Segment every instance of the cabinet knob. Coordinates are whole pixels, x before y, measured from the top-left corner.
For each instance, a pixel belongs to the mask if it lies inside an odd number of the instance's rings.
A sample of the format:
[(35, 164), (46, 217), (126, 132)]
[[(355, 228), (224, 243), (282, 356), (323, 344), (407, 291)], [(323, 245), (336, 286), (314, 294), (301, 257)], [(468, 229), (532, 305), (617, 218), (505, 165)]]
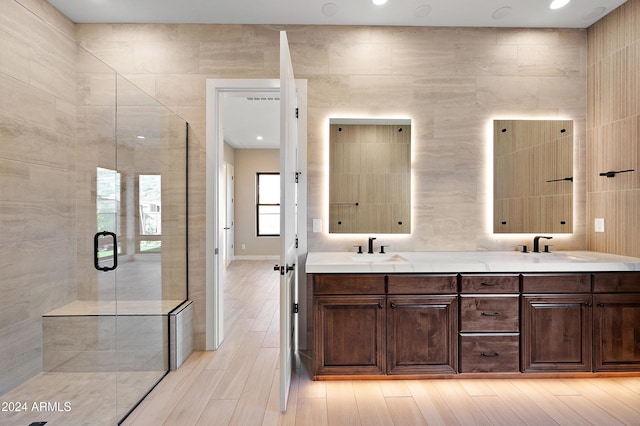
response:
[(391, 303), (390, 306), (392, 309), (396, 309), (397, 305), (395, 303)]
[(606, 305), (603, 303), (598, 303), (598, 307), (603, 307)]
[(384, 307), (382, 303), (379, 303), (377, 304), (379, 309), (383, 309)]
[(584, 304), (588, 307), (592, 307), (592, 303), (588, 302)]

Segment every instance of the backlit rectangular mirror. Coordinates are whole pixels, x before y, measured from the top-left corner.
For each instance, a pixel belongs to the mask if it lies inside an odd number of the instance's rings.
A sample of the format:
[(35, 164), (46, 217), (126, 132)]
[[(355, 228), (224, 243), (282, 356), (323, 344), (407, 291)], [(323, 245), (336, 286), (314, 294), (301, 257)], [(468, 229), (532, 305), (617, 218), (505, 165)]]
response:
[(571, 233), (573, 229), (573, 122), (569, 120), (494, 120), (494, 233)]
[(411, 207), (411, 119), (343, 119), (331, 118), (330, 126), (329, 233), (410, 233)]

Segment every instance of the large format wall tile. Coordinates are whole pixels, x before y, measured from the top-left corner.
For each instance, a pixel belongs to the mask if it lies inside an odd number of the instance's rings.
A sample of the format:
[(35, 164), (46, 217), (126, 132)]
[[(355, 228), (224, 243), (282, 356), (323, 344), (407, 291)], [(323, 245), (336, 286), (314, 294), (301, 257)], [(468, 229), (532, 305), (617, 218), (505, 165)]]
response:
[(42, 314), (76, 298), (76, 289), (75, 130), (75, 102), (76, 42), (68, 36), (73, 33), (75, 25), (42, 0), (3, 1), (0, 17), (0, 93), (0, 228), (0, 261), (2, 302), (0, 308), (0, 394), (42, 371), (41, 347)]
[[(589, 46), (587, 99), (589, 113), (587, 119), (587, 209), (586, 224), (588, 249), (630, 256), (640, 256), (640, 231), (638, 225), (638, 215), (640, 187), (640, 150), (637, 145), (640, 132), (640, 31), (640, 0), (630, 0), (589, 28), (588, 35)], [(605, 218), (605, 233), (595, 233), (593, 228), (594, 218)], [(620, 174), (613, 178), (599, 176), (602, 172), (635, 169), (635, 171)]]

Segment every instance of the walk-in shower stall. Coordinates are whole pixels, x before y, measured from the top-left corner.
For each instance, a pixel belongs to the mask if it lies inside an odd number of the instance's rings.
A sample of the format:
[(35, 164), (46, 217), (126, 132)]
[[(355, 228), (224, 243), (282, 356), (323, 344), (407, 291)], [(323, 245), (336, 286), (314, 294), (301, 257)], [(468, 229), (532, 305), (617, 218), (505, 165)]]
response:
[(3, 131), (9, 134), (1, 149), (0, 267), (3, 301), (0, 310), (0, 425), (27, 425), (39, 422), (62, 425), (113, 425), (121, 421), (150, 390), (164, 377), (177, 350), (171, 316), (187, 307), (187, 152), (189, 127), (186, 122), (79, 46), (73, 46), (77, 51), (74, 77), (62, 76), (76, 101), (57, 105), (52, 109), (55, 131), (19, 120), (2, 123)]

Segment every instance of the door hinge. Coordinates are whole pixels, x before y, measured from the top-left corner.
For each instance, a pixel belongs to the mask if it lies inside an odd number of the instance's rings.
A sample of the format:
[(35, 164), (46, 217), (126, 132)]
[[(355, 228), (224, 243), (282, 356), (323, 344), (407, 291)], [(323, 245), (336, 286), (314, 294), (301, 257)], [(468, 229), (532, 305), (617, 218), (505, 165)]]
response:
[(300, 108), (296, 107), (295, 112), (295, 118), (298, 119), (299, 117), (299, 109)]
[(295, 183), (299, 183), (300, 176), (302, 175), (302, 172), (296, 171), (295, 174)]
[(297, 314), (299, 311), (299, 307), (298, 303), (294, 303), (293, 306), (293, 310), (291, 311), (295, 314)]
[(295, 248), (299, 248), (299, 241), (297, 236), (295, 239)]

